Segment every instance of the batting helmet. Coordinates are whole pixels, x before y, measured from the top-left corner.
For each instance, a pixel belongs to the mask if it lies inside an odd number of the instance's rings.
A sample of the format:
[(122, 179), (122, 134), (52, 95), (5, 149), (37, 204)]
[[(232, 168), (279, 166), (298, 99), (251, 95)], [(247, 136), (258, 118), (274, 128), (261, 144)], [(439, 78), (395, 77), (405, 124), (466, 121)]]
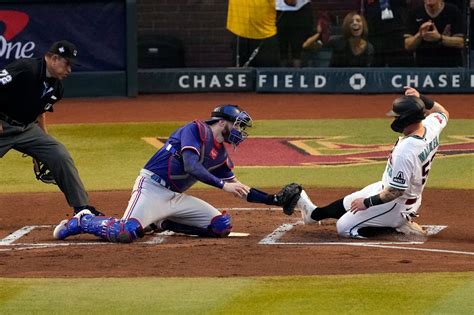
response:
[(252, 126), (252, 120), (250, 116), (237, 105), (228, 104), (226, 105), (221, 105), (215, 108), (214, 109), (211, 114), (211, 118), (207, 122), (211, 122), (223, 119), (228, 121), (233, 122), (233, 127), (226, 141), (227, 142), (233, 144), (235, 148), (238, 145), (244, 140), (246, 139), (248, 135), (245, 129)]
[(408, 126), (414, 123), (419, 122), (425, 118), (424, 113), (425, 106), (423, 102), (420, 98), (413, 96), (401, 96), (393, 101), (392, 106), (392, 110), (385, 115), (389, 116), (396, 117), (391, 126), (392, 130), (401, 133)]

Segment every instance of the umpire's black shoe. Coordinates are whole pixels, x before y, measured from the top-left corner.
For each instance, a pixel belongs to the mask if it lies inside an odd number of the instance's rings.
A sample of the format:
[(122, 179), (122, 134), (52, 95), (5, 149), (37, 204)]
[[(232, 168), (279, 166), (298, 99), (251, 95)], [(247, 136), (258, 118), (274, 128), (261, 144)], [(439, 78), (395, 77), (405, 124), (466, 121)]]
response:
[(93, 215), (98, 216), (105, 216), (105, 214), (98, 210), (94, 207), (89, 205), (85, 205), (87, 206), (74, 207), (74, 215), (75, 215), (81, 211), (86, 209), (90, 211)]

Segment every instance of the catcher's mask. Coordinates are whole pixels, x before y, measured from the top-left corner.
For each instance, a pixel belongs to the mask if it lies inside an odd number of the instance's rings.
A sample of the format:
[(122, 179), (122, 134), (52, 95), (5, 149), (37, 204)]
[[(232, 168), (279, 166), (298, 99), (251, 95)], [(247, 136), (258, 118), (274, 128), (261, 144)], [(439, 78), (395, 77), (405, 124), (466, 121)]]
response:
[(252, 119), (249, 114), (244, 111), (238, 106), (229, 104), (230, 105), (222, 105), (215, 108), (212, 112), (211, 117), (207, 122), (211, 123), (215, 121), (223, 119), (232, 122), (233, 126), (228, 136), (225, 140), (226, 142), (231, 144), (236, 147), (243, 141), (248, 137), (248, 133), (246, 132), (246, 128), (252, 127)]
[(410, 125), (421, 121), (425, 119), (424, 112), (424, 105), (423, 101), (419, 98), (414, 96), (402, 96), (394, 100), (392, 104), (392, 110), (387, 113), (386, 116), (396, 117), (391, 125), (391, 129), (396, 132), (402, 133), (405, 128)]

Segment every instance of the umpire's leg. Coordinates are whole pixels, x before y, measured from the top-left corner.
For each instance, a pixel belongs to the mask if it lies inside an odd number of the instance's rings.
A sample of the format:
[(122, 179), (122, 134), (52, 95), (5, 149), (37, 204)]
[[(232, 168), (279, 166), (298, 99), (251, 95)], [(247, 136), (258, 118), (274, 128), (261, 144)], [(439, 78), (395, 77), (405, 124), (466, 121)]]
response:
[(66, 197), (68, 204), (72, 207), (78, 207), (88, 205), (88, 196), (77, 170), (71, 157), (65, 146), (39, 128), (37, 124), (34, 123), (27, 126), (24, 131), (18, 135), (13, 148), (21, 152), (29, 155), (39, 160), (48, 166), (52, 173), (59, 187)]

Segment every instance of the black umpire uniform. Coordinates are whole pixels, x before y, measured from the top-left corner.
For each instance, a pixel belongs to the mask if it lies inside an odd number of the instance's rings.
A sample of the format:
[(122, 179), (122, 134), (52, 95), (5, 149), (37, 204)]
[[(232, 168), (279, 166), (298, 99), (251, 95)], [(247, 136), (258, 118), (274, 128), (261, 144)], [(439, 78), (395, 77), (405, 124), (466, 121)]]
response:
[[(42, 162), (50, 169), (55, 181), (65, 196), (69, 205), (77, 212), (86, 208), (94, 208), (88, 205), (88, 195), (80, 178), (73, 161), (65, 146), (49, 135), (40, 127), (38, 120), (47, 111), (52, 112), (54, 104), (63, 98), (63, 86), (60, 80), (52, 76), (48, 70), (46, 56), (42, 58), (20, 59), (9, 64), (0, 73), (0, 158), (4, 156), (11, 148), (28, 155)], [(74, 62), (77, 54), (76, 48), (72, 43), (65, 41), (60, 41), (53, 44), (49, 50), (50, 55), (58, 55), (66, 60), (68, 68)]]

